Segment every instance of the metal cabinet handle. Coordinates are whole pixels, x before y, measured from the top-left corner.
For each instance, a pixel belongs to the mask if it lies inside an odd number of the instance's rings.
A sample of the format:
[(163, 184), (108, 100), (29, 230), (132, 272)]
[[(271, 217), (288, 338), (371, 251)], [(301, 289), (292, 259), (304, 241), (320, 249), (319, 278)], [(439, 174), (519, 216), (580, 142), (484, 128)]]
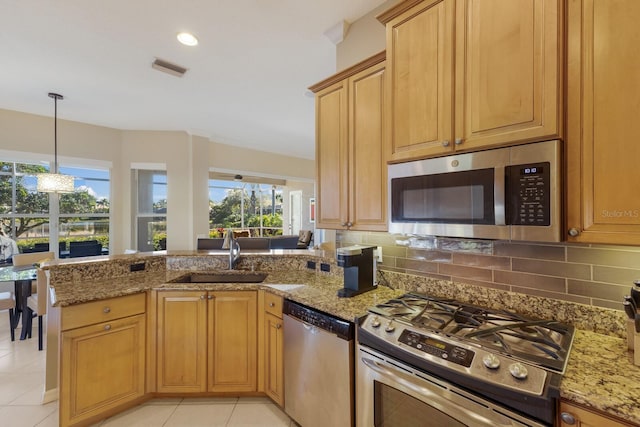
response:
[(112, 325), (108, 324), (104, 326), (104, 330), (107, 331), (111, 330), (111, 326)]
[(271, 302), (269, 304), (270, 307), (275, 307), (275, 303)]
[(569, 236), (574, 237), (578, 236), (580, 234), (580, 230), (576, 228), (570, 228), (568, 231)]
[(209, 295), (208, 294), (207, 299), (211, 300), (215, 298), (213, 297), (215, 296)]
[(353, 226), (353, 223), (349, 221), (349, 222), (346, 223), (346, 226), (350, 228), (351, 227)]
[(276, 329), (281, 329), (282, 327), (282, 325), (278, 323), (277, 325), (276, 323)]
[(206, 295), (201, 295), (200, 298), (202, 300), (204, 300), (206, 297)]
[(458, 146), (462, 144), (463, 142), (464, 141), (460, 138), (456, 138), (454, 142), (456, 146), (457, 145)]
[(348, 226), (347, 225), (347, 222), (342, 222), (340, 225), (344, 227)]
[(110, 313), (111, 310), (110, 307), (104, 307), (103, 309), (103, 313), (107, 314)]
[(576, 423), (576, 419), (575, 418), (572, 414), (566, 412), (562, 412), (564, 413), (561, 413), (560, 417), (564, 424), (573, 425)]
[(448, 147), (450, 145), (450, 141), (446, 140), (445, 139), (442, 143), (443, 148), (444, 147)]

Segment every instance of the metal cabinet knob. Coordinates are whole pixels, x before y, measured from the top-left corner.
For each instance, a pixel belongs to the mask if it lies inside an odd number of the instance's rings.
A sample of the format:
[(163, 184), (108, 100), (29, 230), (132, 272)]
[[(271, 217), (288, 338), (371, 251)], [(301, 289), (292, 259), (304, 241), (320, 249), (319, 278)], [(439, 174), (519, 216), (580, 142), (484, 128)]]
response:
[(348, 227), (352, 227), (353, 225), (353, 223), (349, 221), (349, 222), (346, 223), (347, 228)]
[(457, 145), (458, 146), (462, 144), (463, 142), (464, 141), (460, 138), (456, 138), (454, 142), (456, 146)]
[(107, 331), (111, 330), (111, 326), (112, 325), (108, 324), (104, 326), (104, 330)]
[(270, 307), (275, 307), (275, 303), (271, 302), (269, 304)]
[(215, 298), (213, 297), (215, 296), (209, 295), (208, 294), (207, 299), (211, 300)]
[(446, 140), (445, 139), (442, 143), (443, 148), (444, 147), (448, 147), (450, 145), (450, 141)]
[(110, 313), (111, 310), (110, 307), (104, 307), (103, 309), (103, 313), (107, 314)]
[(566, 412), (562, 412), (560, 416), (561, 419), (563, 423), (570, 425), (574, 425), (576, 422), (576, 421), (575, 417), (571, 414)]
[(204, 300), (206, 297), (206, 295), (201, 295), (200, 298), (202, 300)]
[(276, 329), (281, 329), (282, 325), (280, 324), (276, 324)]
[(569, 236), (574, 237), (578, 236), (580, 234), (580, 230), (576, 228), (570, 228), (568, 231)]

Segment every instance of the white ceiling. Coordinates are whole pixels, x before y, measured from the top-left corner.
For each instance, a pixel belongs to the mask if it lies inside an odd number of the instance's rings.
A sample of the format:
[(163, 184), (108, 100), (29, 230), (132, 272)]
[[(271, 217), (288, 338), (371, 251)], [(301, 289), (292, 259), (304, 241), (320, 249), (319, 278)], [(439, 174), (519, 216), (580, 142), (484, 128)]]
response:
[[(314, 100), (305, 94), (305, 88), (335, 73), (335, 46), (323, 33), (343, 19), (351, 23), (385, 1), (381, 0), (78, 0), (0, 0), (0, 108), (48, 116), (53, 116), (53, 100), (47, 96), (48, 92), (58, 92), (66, 98), (58, 104), (58, 118), (123, 129), (152, 130), (183, 130), (223, 143), (311, 159), (314, 155)], [(156, 57), (189, 68), (181, 79), (152, 69), (151, 64)], [(190, 31), (199, 38), (200, 45), (189, 48), (178, 43), (175, 37), (179, 31)]]

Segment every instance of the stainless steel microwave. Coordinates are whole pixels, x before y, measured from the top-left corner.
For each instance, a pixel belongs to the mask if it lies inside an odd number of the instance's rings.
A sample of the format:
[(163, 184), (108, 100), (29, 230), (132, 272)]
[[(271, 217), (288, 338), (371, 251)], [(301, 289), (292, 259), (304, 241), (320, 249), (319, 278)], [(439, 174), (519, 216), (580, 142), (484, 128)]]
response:
[(388, 169), (389, 219), (389, 233), (493, 239), (558, 242), (561, 238), (561, 187), (560, 183), (561, 153), (560, 140), (549, 141), (389, 165)]

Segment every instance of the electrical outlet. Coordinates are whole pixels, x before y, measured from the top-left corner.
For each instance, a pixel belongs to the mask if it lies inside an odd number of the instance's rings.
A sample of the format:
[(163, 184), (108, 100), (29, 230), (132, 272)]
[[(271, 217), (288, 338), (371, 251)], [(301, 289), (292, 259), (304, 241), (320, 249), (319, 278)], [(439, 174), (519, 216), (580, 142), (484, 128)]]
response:
[(130, 264), (130, 272), (142, 271), (145, 270), (145, 263), (143, 262), (140, 263)]
[(321, 263), (320, 266), (320, 270), (326, 272), (330, 272), (330, 265), (325, 263)]
[(382, 251), (382, 247), (380, 246), (378, 246), (376, 250), (377, 261), (378, 263), (382, 263), (383, 261)]
[(316, 268), (316, 262), (314, 261), (308, 260), (306, 265), (307, 269), (310, 269), (315, 270)]

